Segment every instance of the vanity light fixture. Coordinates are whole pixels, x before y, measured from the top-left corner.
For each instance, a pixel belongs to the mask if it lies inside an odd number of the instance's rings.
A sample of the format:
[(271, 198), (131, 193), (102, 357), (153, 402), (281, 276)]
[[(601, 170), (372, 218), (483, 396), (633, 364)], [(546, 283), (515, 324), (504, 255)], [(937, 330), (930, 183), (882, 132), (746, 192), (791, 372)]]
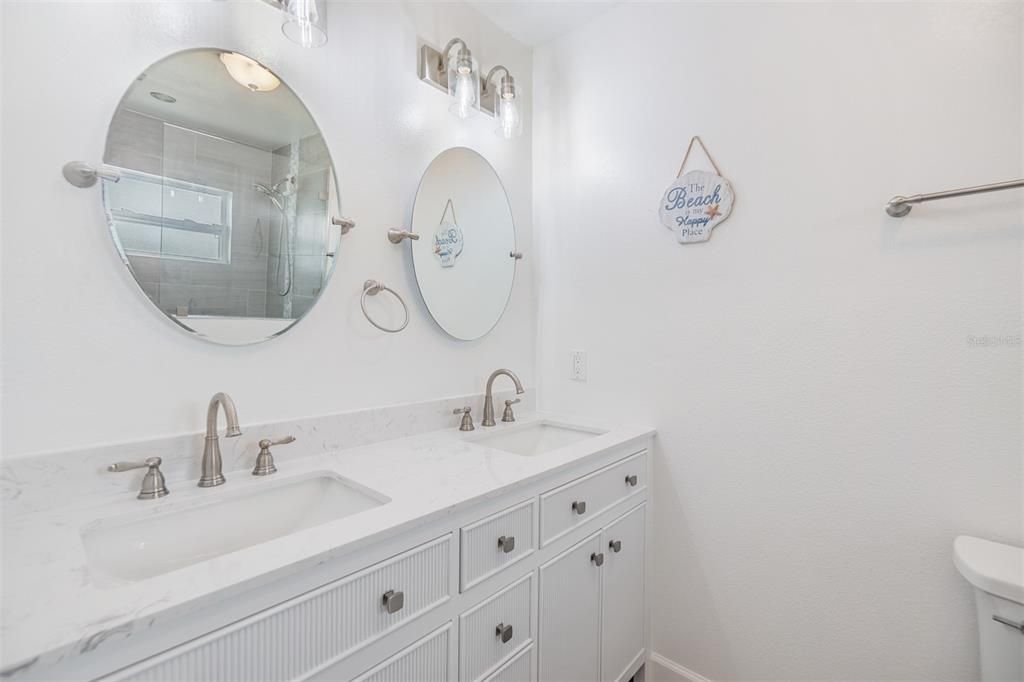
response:
[(277, 88), (280, 84), (280, 80), (268, 69), (249, 57), (235, 52), (222, 52), (219, 57), (232, 79), (253, 92), (268, 92)]
[(480, 86), (478, 65), (466, 43), (461, 38), (455, 37), (439, 52), (427, 45), (421, 47), (420, 79), (450, 94), (452, 100), (449, 111), (461, 119), (466, 119), (480, 109)]
[[(514, 78), (502, 64), (492, 68), (484, 79), (481, 86), (481, 108), (498, 118), (499, 124), (495, 130), (496, 134), (507, 139), (520, 136), (522, 132), (522, 96), (517, 89)], [(492, 83), (492, 77), (499, 71), (504, 73), (496, 88)]]
[(285, 20), (282, 26), (282, 33), (291, 41), (303, 47), (310, 48), (323, 46), (327, 41), (327, 5), (326, 0), (263, 0), (268, 4), (281, 11), (285, 16)]
[(292, 41), (306, 48), (320, 47), (327, 43), (326, 18), (326, 2), (322, 0), (283, 0), (282, 8), (288, 18), (282, 26), (282, 33)]

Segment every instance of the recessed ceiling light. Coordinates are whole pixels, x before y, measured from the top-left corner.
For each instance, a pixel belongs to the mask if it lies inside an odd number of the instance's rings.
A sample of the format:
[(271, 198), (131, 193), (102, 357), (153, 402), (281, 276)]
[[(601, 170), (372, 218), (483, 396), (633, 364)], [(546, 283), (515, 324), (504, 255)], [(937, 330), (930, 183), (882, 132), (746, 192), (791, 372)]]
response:
[(176, 102), (176, 98), (170, 95), (157, 91), (150, 91), (150, 96), (159, 101), (165, 103), (172, 104)]
[(268, 69), (254, 60), (244, 55), (233, 52), (223, 52), (219, 57), (232, 79), (254, 92), (268, 92), (277, 88), (280, 84), (280, 80)]

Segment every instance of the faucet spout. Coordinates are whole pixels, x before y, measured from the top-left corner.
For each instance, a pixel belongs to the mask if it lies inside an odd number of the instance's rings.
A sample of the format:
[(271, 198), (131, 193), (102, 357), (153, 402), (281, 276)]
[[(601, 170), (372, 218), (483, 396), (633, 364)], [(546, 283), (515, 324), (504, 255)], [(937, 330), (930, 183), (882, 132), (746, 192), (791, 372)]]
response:
[(219, 408), (223, 408), (227, 424), (226, 437), (236, 437), (241, 435), (236, 408), (232, 399), (225, 393), (219, 392), (211, 398), (208, 408), (205, 439), (203, 456), (201, 466), (201, 476), (198, 482), (198, 487), (214, 487), (224, 484), (226, 480), (222, 472), (222, 458), (219, 446), (219, 440), (217, 426), (217, 420)]
[(510, 378), (514, 383), (517, 394), (523, 394), (525, 391), (519, 379), (511, 370), (502, 368), (493, 372), (488, 379), (486, 386), (484, 408), (483, 413), (482, 426), (495, 426), (493, 399), (493, 383), (498, 376), (504, 375)]

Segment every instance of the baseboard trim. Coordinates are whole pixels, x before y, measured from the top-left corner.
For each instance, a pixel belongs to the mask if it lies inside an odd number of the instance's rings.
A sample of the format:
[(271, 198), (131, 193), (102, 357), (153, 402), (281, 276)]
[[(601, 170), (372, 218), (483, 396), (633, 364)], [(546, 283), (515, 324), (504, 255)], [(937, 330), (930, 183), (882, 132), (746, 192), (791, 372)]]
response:
[(648, 660), (649, 668), (645, 677), (645, 682), (711, 682), (709, 679), (655, 652), (651, 652)]

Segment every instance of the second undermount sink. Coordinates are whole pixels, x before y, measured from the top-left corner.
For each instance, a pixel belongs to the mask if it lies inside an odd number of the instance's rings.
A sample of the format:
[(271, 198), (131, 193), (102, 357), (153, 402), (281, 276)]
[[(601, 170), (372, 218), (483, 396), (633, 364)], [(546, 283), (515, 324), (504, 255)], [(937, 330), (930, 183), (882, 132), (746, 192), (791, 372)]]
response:
[(142, 580), (265, 542), (383, 505), (391, 499), (330, 473), (319, 473), (280, 481), (268, 482), (266, 487), (252, 486), (246, 491), (233, 494), (227, 490), (215, 500), (195, 501), (191, 505), (147, 515), (143, 512), (128, 519), (99, 521), (82, 529), (81, 537), (91, 566), (103, 574), (131, 581)]
[(500, 430), (477, 437), (472, 441), (481, 445), (524, 456), (534, 456), (565, 447), (587, 439), (595, 437), (605, 432), (576, 426), (571, 426), (545, 420), (536, 422), (508, 427), (502, 426)]

